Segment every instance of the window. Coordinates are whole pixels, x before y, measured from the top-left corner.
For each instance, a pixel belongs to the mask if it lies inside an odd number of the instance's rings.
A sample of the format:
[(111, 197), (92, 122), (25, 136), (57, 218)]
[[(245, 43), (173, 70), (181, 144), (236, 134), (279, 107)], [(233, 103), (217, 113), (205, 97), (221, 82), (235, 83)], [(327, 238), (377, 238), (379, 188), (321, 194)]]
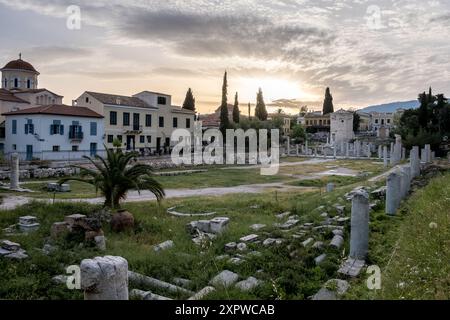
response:
[(147, 136), (147, 141), (150, 145), (152, 141), (152, 137), (151, 136)]
[(60, 146), (53, 146), (52, 150), (54, 151), (52, 152), (59, 152), (60, 150)]
[(117, 138), (121, 143), (123, 141), (122, 136), (123, 135), (118, 135)]
[(15, 144), (12, 145), (13, 150), (17, 151), (15, 150), (17, 150), (17, 145)]
[(145, 136), (140, 136), (140, 142), (141, 144), (145, 143)]
[(16, 77), (14, 80), (14, 87), (17, 88), (19, 87), (19, 81)]
[(78, 121), (73, 121), (71, 126), (69, 128), (69, 139), (77, 140), (81, 140), (85, 137), (84, 136), (82, 129), (82, 126), (80, 126)]
[(187, 129), (191, 128), (191, 119), (186, 119), (186, 128), (189, 128)]
[(75, 145), (73, 146), (72, 147), (72, 151), (75, 152), (79, 151), (79, 146)]
[(178, 126), (178, 118), (174, 117), (173, 120), (173, 128), (177, 128)]
[(164, 117), (159, 117), (159, 127), (162, 128), (164, 127)]
[(34, 126), (31, 119), (28, 119), (26, 124), (25, 125), (25, 132), (26, 136), (28, 134), (34, 134)]
[(27, 88), (30, 89), (31, 87), (31, 81), (29, 78), (27, 81)]
[(123, 113), (123, 126), (129, 126), (130, 124), (130, 113)]
[(158, 104), (161, 105), (166, 105), (167, 103), (167, 99), (168, 98), (164, 97), (159, 96), (158, 99)]
[(97, 136), (97, 123), (95, 122), (91, 122), (90, 125), (90, 135), (93, 136)]
[(113, 143), (114, 139), (114, 136), (112, 135), (108, 135), (107, 138), (107, 142), (109, 143)]
[(152, 125), (152, 115), (150, 114), (146, 114), (146, 118), (145, 123), (146, 127), (151, 127)]
[(17, 134), (17, 120), (12, 120), (12, 134)]
[(140, 125), (140, 114), (138, 113), (134, 113), (133, 116), (133, 130), (135, 131), (139, 131), (141, 130)]
[(113, 111), (111, 111), (110, 114), (110, 125), (117, 125), (117, 112)]
[(60, 120), (54, 120), (52, 125), (50, 125), (50, 135), (55, 135), (59, 134), (60, 135), (64, 135), (64, 126), (62, 125)]
[(85, 100), (86, 103), (89, 103), (89, 97), (86, 97)]
[(4, 88), (7, 88), (8, 84), (8, 81), (6, 77), (4, 80)]
[(391, 123), (391, 119), (387, 119), (387, 123), (390, 124)]
[(375, 124), (378, 124), (379, 122), (379, 120), (377, 119), (375, 119)]

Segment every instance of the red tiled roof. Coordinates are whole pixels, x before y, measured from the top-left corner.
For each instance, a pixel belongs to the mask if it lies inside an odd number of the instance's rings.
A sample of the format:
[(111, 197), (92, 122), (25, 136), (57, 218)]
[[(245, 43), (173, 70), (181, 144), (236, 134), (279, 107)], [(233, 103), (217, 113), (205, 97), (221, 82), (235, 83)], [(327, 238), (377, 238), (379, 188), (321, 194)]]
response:
[(20, 98), (15, 96), (12, 92), (9, 91), (4, 89), (0, 89), (0, 100), (3, 101), (13, 102), (20, 103), (28, 104), (30, 103)]
[(2, 69), (21, 70), (30, 71), (39, 74), (39, 72), (29, 63), (21, 59), (17, 59), (19, 60), (14, 60), (7, 63)]
[(48, 105), (46, 106), (42, 106), (25, 109), (21, 109), (21, 110), (4, 113), (2, 115), (8, 116), (11, 115), (17, 115), (38, 114), (58, 115), (65, 116), (88, 117), (91, 118), (103, 118), (103, 116), (90, 109), (85, 107), (81, 107), (62, 105)]
[(142, 100), (136, 97), (123, 96), (119, 95), (100, 93), (87, 91), (86, 93), (90, 95), (104, 104), (123, 106), (135, 107), (148, 108), (152, 108), (151, 106), (146, 103)]

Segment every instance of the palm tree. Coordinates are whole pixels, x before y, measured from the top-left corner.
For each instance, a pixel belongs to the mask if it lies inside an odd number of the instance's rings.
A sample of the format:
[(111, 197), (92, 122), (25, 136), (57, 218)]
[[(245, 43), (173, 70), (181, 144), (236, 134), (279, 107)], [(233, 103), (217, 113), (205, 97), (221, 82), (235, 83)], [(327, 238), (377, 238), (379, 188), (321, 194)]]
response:
[(107, 154), (106, 159), (98, 155), (93, 158), (87, 156), (83, 157), (88, 160), (94, 165), (96, 169), (90, 169), (79, 166), (73, 166), (80, 170), (80, 177), (69, 177), (61, 179), (58, 183), (62, 184), (68, 181), (79, 181), (93, 185), (105, 198), (104, 206), (114, 209), (120, 207), (120, 201), (126, 199), (127, 192), (134, 189), (139, 192), (142, 190), (148, 190), (154, 194), (159, 202), (166, 196), (161, 184), (151, 177), (153, 170), (151, 166), (143, 164), (132, 164), (138, 155), (138, 152), (124, 153), (119, 149), (111, 150), (105, 147)]

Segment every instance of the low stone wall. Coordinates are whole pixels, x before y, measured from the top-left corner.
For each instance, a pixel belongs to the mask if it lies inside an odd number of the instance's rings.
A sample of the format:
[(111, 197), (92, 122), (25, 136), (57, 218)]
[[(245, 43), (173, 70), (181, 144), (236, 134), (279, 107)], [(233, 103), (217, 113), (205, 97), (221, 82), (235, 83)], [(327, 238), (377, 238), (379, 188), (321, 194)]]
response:
[[(19, 180), (35, 178), (41, 179), (50, 178), (55, 178), (69, 176), (76, 174), (79, 170), (75, 168), (66, 167), (62, 168), (32, 168), (25, 170), (19, 170)], [(0, 180), (10, 180), (10, 171), (0, 171)]]

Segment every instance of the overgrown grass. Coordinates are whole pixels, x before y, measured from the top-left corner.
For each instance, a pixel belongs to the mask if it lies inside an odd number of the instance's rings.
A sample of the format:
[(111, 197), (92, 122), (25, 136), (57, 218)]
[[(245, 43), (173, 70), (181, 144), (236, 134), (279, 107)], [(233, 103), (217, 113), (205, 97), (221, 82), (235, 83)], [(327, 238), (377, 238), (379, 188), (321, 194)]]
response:
[(299, 180), (292, 182), (288, 183), (289, 185), (307, 187), (314, 187), (321, 188), (325, 187), (328, 183), (333, 183), (337, 186), (343, 186), (355, 183), (363, 180), (363, 178), (344, 176), (324, 176), (323, 178), (317, 179)]
[(394, 217), (387, 217), (381, 209), (371, 216), (371, 236), (368, 264), (373, 265), (378, 265), (382, 272), (382, 289), (378, 291), (371, 291), (366, 288), (365, 279), (356, 280), (347, 298), (352, 299), (410, 299), (419, 300), (450, 299), (450, 172), (431, 181), (429, 185), (413, 194), (411, 198), (404, 203), (398, 215)]

